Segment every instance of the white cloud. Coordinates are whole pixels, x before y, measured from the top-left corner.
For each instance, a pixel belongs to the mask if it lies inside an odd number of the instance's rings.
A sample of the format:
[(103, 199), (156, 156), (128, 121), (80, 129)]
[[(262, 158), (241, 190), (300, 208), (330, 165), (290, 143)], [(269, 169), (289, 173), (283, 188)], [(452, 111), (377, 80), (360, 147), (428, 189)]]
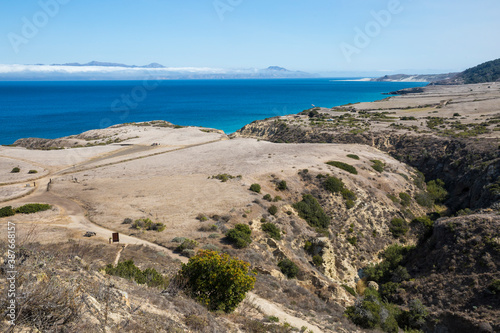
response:
[(12, 65), (0, 64), (0, 74), (31, 73), (41, 73), (52, 74), (56, 73), (65, 74), (104, 73), (135, 73), (139, 74), (144, 73), (163, 73), (167, 74), (172, 72), (181, 73), (217, 74), (223, 74), (228, 72), (223, 69), (203, 67), (204, 68), (190, 67), (178, 67), (156, 68), (137, 68), (115, 67), (93, 66), (73, 66), (51, 65), (22, 65), (16, 64)]

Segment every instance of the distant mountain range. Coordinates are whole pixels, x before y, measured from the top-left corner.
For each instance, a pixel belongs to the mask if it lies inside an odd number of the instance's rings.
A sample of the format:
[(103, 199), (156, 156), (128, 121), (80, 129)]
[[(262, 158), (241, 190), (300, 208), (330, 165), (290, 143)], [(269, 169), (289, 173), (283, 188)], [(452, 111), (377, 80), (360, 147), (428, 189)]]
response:
[(53, 64), (50, 66), (76, 66), (80, 67), (85, 66), (90, 66), (111, 67), (115, 67), (134, 68), (166, 68), (166, 67), (158, 63), (152, 63), (148, 65), (141, 66), (131, 65), (127, 65), (118, 63), (100, 62), (96, 61), (92, 61), (86, 64), (75, 63), (57, 64)]
[(438, 74), (416, 75), (399, 74), (393, 75), (388, 75), (375, 79), (371, 79), (371, 81), (382, 82), (386, 81), (389, 82), (428, 82), (432, 85), (452, 85), (469, 84), (500, 81), (500, 59), (486, 62), (477, 66), (468, 69), (462, 72), (456, 73)]
[(7, 80), (141, 80), (146, 78), (151, 79), (163, 80), (182, 79), (254, 79), (277, 78), (310, 78), (319, 77), (318, 75), (299, 71), (292, 71), (282, 67), (276, 66), (272, 66), (262, 69), (251, 68), (245, 69), (230, 69), (210, 68), (188, 67), (167, 67), (158, 63), (153, 63), (143, 66), (129, 65), (118, 63), (93, 61), (84, 64), (76, 63), (55, 64), (47, 65), (42, 64), (30, 65), (0, 65), (0, 80), (6, 81)]

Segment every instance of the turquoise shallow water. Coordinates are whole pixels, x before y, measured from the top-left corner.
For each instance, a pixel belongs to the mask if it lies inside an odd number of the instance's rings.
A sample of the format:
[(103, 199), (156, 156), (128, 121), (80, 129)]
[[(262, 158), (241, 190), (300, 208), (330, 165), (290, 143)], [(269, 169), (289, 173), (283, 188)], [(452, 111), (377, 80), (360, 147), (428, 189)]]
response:
[(330, 107), (350, 103), (378, 100), (387, 97), (381, 94), (399, 89), (426, 85), (423, 83), (342, 81), (338, 79), (279, 79), (275, 80), (200, 80), (158, 81), (154, 80), (142, 81), (84, 81), (18, 82), (0, 82), (0, 144), (10, 144), (23, 137), (55, 138), (79, 133), (90, 129), (101, 128), (120, 123), (155, 120), (165, 120), (175, 124), (211, 127), (230, 133), (255, 120), (281, 115), (296, 113), (314, 106)]

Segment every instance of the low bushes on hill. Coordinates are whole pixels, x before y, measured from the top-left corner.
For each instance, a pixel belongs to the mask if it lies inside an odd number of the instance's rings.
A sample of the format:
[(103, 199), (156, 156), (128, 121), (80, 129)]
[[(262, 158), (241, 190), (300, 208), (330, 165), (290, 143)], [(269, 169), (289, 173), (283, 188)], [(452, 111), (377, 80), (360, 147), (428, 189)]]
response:
[(404, 219), (400, 218), (393, 218), (390, 223), (389, 229), (392, 234), (394, 238), (399, 238), (403, 236), (407, 233), (409, 229), (408, 224)]
[(261, 186), (258, 184), (255, 183), (251, 185), (249, 189), (251, 189), (249, 190), (257, 193), (260, 193), (261, 189)]
[(435, 180), (429, 181), (427, 184), (427, 191), (433, 200), (438, 203), (442, 203), (447, 197), (448, 193), (444, 187), (445, 185), (444, 180), (443, 182), (440, 178)]
[(346, 201), (346, 207), (349, 209), (355, 206), (354, 200), (357, 200), (355, 193), (346, 188), (342, 180), (333, 176), (329, 176), (325, 178), (323, 183), (323, 187), (328, 191), (332, 193), (341, 193), (343, 197)]
[(432, 197), (426, 192), (422, 192), (415, 194), (415, 200), (420, 206), (425, 207), (431, 208), (434, 204), (434, 201)]
[(15, 209), (15, 212), (18, 213), (25, 214), (29, 214), (47, 210), (51, 209), (52, 207), (51, 205), (47, 204), (31, 203), (33, 204), (26, 204), (22, 206)]
[(6, 206), (1, 208), (0, 209), (0, 217), (6, 217), (15, 215), (15, 210), (11, 208), (13, 207), (11, 206)]
[(165, 277), (159, 273), (153, 268), (148, 268), (144, 270), (140, 270), (134, 263), (133, 260), (128, 260), (119, 263), (115, 266), (108, 264), (105, 269), (106, 273), (110, 275), (114, 275), (134, 281), (139, 284), (145, 284), (151, 287), (167, 288), (169, 282), (168, 278)]
[(353, 154), (348, 154), (347, 157), (357, 160), (358, 160), (361, 158), (357, 155)]
[(297, 211), (300, 217), (307, 221), (309, 225), (314, 226), (312, 227), (326, 228), (330, 225), (330, 218), (323, 210), (323, 209), (316, 199), (311, 194), (304, 194), (302, 201), (295, 203), (293, 206)]
[(137, 229), (151, 230), (159, 232), (165, 230), (166, 226), (162, 223), (157, 223), (153, 222), (148, 218), (141, 218), (143, 219), (139, 219), (135, 220), (131, 227)]
[(339, 168), (348, 172), (352, 174), (358, 174), (357, 169), (353, 166), (343, 162), (335, 161), (330, 161), (325, 164), (327, 164)]
[(328, 191), (332, 193), (338, 193), (344, 188), (344, 184), (342, 180), (336, 177), (332, 177), (330, 176), (325, 179), (323, 183), (323, 187)]
[(181, 269), (178, 274), (187, 281), (186, 288), (189, 294), (207, 307), (210, 311), (223, 311), (227, 313), (232, 312), (245, 297), (247, 292), (253, 289), (256, 279), (253, 273), (249, 270), (250, 264), (224, 253), (206, 250), (200, 250), (197, 255), (191, 258), (187, 264), (183, 264)]
[(374, 281), (381, 284), (391, 281), (396, 282), (401, 282), (401, 278), (406, 276), (402, 269), (403, 268), (402, 264), (407, 256), (414, 247), (406, 247), (396, 244), (386, 247), (386, 250), (379, 255), (383, 260), (378, 264), (365, 267), (363, 271), (366, 276), (368, 281)]
[(11, 173), (19, 173), (20, 172), (20, 168), (18, 167), (14, 167), (11, 171)]
[(273, 205), (269, 207), (268, 210), (269, 213), (274, 216), (275, 215), (277, 214), (278, 210), (278, 208), (274, 205)]
[(213, 179), (217, 179), (221, 181), (222, 182), (226, 182), (231, 179), (237, 178), (241, 178), (241, 176), (238, 176), (236, 177), (226, 173), (222, 174), (220, 174), (212, 176), (211, 178)]
[(411, 196), (408, 194), (404, 192), (400, 192), (402, 193), (399, 193), (399, 197), (401, 201), (401, 205), (405, 207), (409, 206), (411, 202)]
[(294, 263), (289, 259), (284, 259), (278, 263), (278, 266), (283, 274), (288, 278), (291, 279), (296, 277), (299, 271), (299, 270), (296, 264)]
[(283, 191), (288, 189), (287, 184), (287, 182), (283, 180), (282, 180), (278, 183), (277, 188), (278, 190)]
[(181, 252), (185, 250), (191, 250), (198, 246), (198, 242), (194, 240), (190, 239), (184, 239), (180, 245), (175, 249), (180, 252)]
[(371, 160), (372, 164), (372, 168), (376, 171), (380, 173), (382, 173), (385, 169), (385, 163), (379, 160)]
[(279, 228), (274, 224), (269, 222), (262, 224), (262, 230), (268, 234), (269, 236), (270, 237), (276, 240), (281, 240), (281, 232)]
[(239, 248), (243, 248), (248, 246), (252, 241), (251, 237), (251, 230), (248, 225), (242, 224), (236, 224), (234, 228), (227, 231), (226, 235), (226, 239), (233, 243), (235, 247)]

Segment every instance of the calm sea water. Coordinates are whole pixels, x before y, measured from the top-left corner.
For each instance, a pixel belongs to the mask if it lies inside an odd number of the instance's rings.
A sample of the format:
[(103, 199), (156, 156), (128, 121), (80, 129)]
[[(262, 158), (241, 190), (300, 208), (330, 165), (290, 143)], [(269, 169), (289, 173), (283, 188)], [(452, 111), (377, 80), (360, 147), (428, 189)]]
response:
[(154, 120), (164, 120), (177, 124), (209, 127), (221, 129), (228, 133), (234, 132), (246, 124), (258, 119), (300, 112), (314, 105), (328, 107), (357, 102), (372, 101), (386, 97), (382, 93), (410, 87), (423, 86), (424, 83), (354, 82), (334, 79), (282, 79), (278, 80), (196, 80), (174, 81), (116, 81), (34, 82), (0, 82), (0, 144), (10, 144), (19, 138), (28, 137), (55, 138), (80, 133), (87, 130), (107, 127), (114, 124)]

